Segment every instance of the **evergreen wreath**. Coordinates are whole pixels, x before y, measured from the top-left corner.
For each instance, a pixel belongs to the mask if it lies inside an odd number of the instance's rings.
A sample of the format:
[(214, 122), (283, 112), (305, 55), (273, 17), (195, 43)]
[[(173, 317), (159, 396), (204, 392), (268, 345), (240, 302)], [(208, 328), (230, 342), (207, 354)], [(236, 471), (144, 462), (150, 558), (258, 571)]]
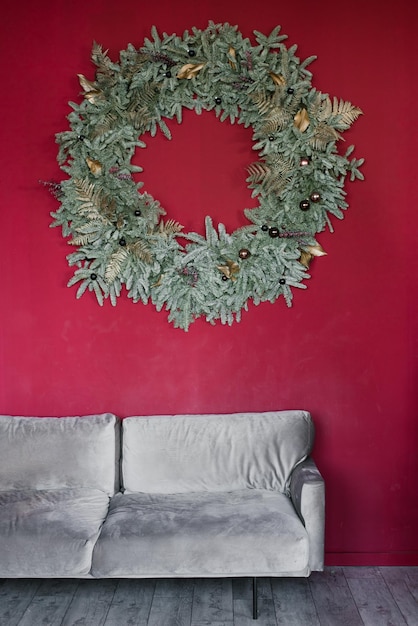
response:
[[(78, 74), (84, 97), (80, 104), (69, 102), (73, 110), (68, 117), (71, 130), (57, 134), (58, 162), (69, 178), (59, 183), (48, 183), (61, 205), (51, 216), (76, 250), (66, 258), (75, 271), (67, 286), (78, 284), (77, 299), (87, 290), (94, 292), (100, 306), (107, 297), (114, 306), (124, 284), (133, 302), (153, 303), (159, 311), (165, 306), (174, 325), (185, 330), (201, 315), (213, 324), (218, 319), (224, 324), (239, 320), (250, 299), (255, 303), (274, 301), (282, 294), (290, 307), (293, 287), (307, 287), (301, 282), (310, 276), (307, 272), (311, 258), (326, 254), (314, 235), (332, 226), (330, 216), (341, 218), (346, 207), (344, 185), (348, 172), (351, 180), (364, 178), (358, 168), (364, 159), (348, 159), (355, 146), (340, 155), (335, 144), (362, 112), (358, 107), (313, 89), (308, 65), (317, 57), (311, 56), (302, 62), (295, 54), (297, 46), (285, 47), (279, 25), (267, 36), (254, 30), (256, 46), (242, 36), (235, 25), (210, 23), (205, 30), (186, 31), (183, 36), (158, 34), (156, 27), (139, 50), (130, 44), (120, 54), (120, 63), (113, 62), (99, 44), (93, 43), (92, 60), (97, 68), (94, 82)], [(165, 210), (149, 193), (139, 191), (144, 183), (134, 181), (133, 174), (143, 169), (130, 163), (137, 147), (146, 147), (142, 137), (148, 132), (152, 137), (160, 130), (168, 139), (172, 138), (164, 118), (181, 122), (183, 107), (198, 112), (214, 110), (220, 121), (237, 122), (254, 130), (254, 148), (258, 153), (258, 160), (249, 165), (247, 182), (259, 206), (243, 210), (250, 224), (228, 234), (222, 223), (216, 229), (210, 217), (205, 218), (206, 234), (182, 233), (182, 226), (173, 219), (164, 220)]]

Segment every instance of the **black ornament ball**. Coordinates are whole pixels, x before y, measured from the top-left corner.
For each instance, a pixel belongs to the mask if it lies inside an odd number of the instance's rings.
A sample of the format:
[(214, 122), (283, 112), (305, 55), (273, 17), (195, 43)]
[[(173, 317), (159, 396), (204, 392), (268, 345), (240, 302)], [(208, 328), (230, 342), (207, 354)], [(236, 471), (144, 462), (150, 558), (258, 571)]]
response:
[(165, 77), (170, 78), (172, 77), (172, 74), (170, 70), (167, 70), (165, 73)]
[(97, 274), (95, 273), (91, 273), (90, 278), (90, 279), (94, 281), (95, 280), (97, 280)]
[(319, 192), (313, 191), (310, 196), (310, 200), (315, 203), (319, 202), (321, 200), (321, 196)]
[(270, 140), (268, 141), (272, 141), (270, 142), (274, 141), (275, 138), (274, 135), (269, 135), (268, 139)]
[(79, 142), (80, 141), (84, 141), (86, 138), (86, 136), (82, 134), (81, 133), (78, 137)]
[(286, 284), (286, 280), (284, 278), (280, 278), (282, 279), (279, 279), (279, 284), (282, 285)]
[(220, 97), (216, 97), (215, 100), (215, 104), (220, 105), (222, 102), (222, 98)]
[(294, 88), (290, 87), (287, 89), (287, 93), (291, 95), (294, 93)]
[(192, 48), (188, 50), (188, 53), (189, 57), (195, 57), (196, 55), (196, 51)]
[(261, 226), (261, 230), (265, 232), (266, 232), (270, 229), (269, 228), (267, 224), (265, 224)]
[(275, 238), (279, 237), (279, 229), (276, 227), (270, 227), (269, 230), (269, 235), (271, 238)]
[(229, 278), (225, 275), (222, 275), (222, 281), (227, 281), (228, 279)]
[(138, 217), (142, 215), (142, 213), (140, 209), (136, 209), (134, 212), (134, 215)]
[(123, 247), (124, 246), (126, 246), (126, 239), (122, 237), (119, 241), (119, 245)]
[(305, 166), (309, 165), (310, 161), (311, 160), (307, 157), (302, 157), (300, 160), (300, 166), (304, 167)]
[(251, 255), (250, 251), (247, 249), (240, 249), (239, 252), (239, 257), (242, 259), (246, 259), (250, 257)]
[(310, 204), (309, 200), (305, 199), (299, 203), (299, 206), (302, 211), (306, 211), (309, 210), (310, 206)]

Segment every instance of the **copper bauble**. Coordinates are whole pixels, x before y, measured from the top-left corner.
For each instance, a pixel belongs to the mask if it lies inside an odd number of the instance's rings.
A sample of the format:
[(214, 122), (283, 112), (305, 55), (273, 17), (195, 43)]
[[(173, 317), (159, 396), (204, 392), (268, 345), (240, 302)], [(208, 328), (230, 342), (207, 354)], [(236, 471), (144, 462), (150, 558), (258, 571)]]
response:
[(240, 249), (239, 252), (239, 257), (242, 259), (246, 259), (250, 257), (251, 255), (250, 251), (247, 249)]
[(313, 191), (310, 196), (310, 200), (315, 203), (319, 202), (321, 200), (321, 196), (319, 192)]

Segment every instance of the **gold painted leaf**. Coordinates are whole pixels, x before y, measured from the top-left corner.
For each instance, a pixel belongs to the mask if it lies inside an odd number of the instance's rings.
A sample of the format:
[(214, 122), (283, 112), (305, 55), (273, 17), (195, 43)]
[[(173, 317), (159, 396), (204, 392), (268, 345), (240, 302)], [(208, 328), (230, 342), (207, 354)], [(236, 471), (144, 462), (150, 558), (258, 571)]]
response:
[(227, 259), (225, 265), (221, 265), (217, 266), (217, 269), (225, 276), (229, 279), (233, 280), (233, 281), (237, 280), (235, 275), (239, 272), (239, 264), (235, 261), (233, 261), (229, 259)]
[(198, 74), (204, 66), (204, 63), (193, 64), (191, 63), (187, 63), (181, 67), (178, 73), (177, 77), (181, 79), (191, 79), (198, 75)]
[(274, 72), (270, 71), (269, 74), (270, 77), (276, 85), (280, 86), (284, 86), (286, 84), (286, 80), (283, 75), (279, 74), (275, 74)]
[(92, 174), (97, 177), (101, 175), (102, 171), (102, 165), (100, 161), (86, 157), (86, 162)]
[(310, 121), (307, 109), (305, 108), (301, 108), (296, 114), (294, 117), (294, 124), (302, 133), (305, 132), (308, 127), (309, 127)]
[(95, 82), (90, 81), (82, 74), (77, 74), (80, 84), (83, 90), (83, 94), (85, 98), (89, 100), (91, 103), (95, 104), (96, 100), (101, 99), (105, 96), (103, 93)]
[(235, 49), (231, 46), (230, 46), (228, 51), (228, 55), (229, 63), (232, 69), (235, 70), (236, 70), (237, 65), (236, 64), (236, 54)]
[(319, 257), (327, 255), (327, 253), (320, 244), (317, 243), (316, 245), (312, 245), (306, 246), (305, 245), (304, 250), (311, 254), (313, 256)]
[(310, 263), (313, 257), (313, 255), (309, 252), (301, 249), (301, 253), (299, 258), (299, 262), (304, 266), (307, 268), (309, 268)]

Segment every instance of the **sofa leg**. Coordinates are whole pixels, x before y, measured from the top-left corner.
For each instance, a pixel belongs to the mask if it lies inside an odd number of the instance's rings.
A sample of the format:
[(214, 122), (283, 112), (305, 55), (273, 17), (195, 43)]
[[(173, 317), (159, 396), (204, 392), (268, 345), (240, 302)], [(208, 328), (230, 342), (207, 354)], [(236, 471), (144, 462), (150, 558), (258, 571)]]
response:
[(257, 595), (257, 578), (253, 576), (253, 616), (252, 614), (253, 620), (259, 619), (258, 618)]

